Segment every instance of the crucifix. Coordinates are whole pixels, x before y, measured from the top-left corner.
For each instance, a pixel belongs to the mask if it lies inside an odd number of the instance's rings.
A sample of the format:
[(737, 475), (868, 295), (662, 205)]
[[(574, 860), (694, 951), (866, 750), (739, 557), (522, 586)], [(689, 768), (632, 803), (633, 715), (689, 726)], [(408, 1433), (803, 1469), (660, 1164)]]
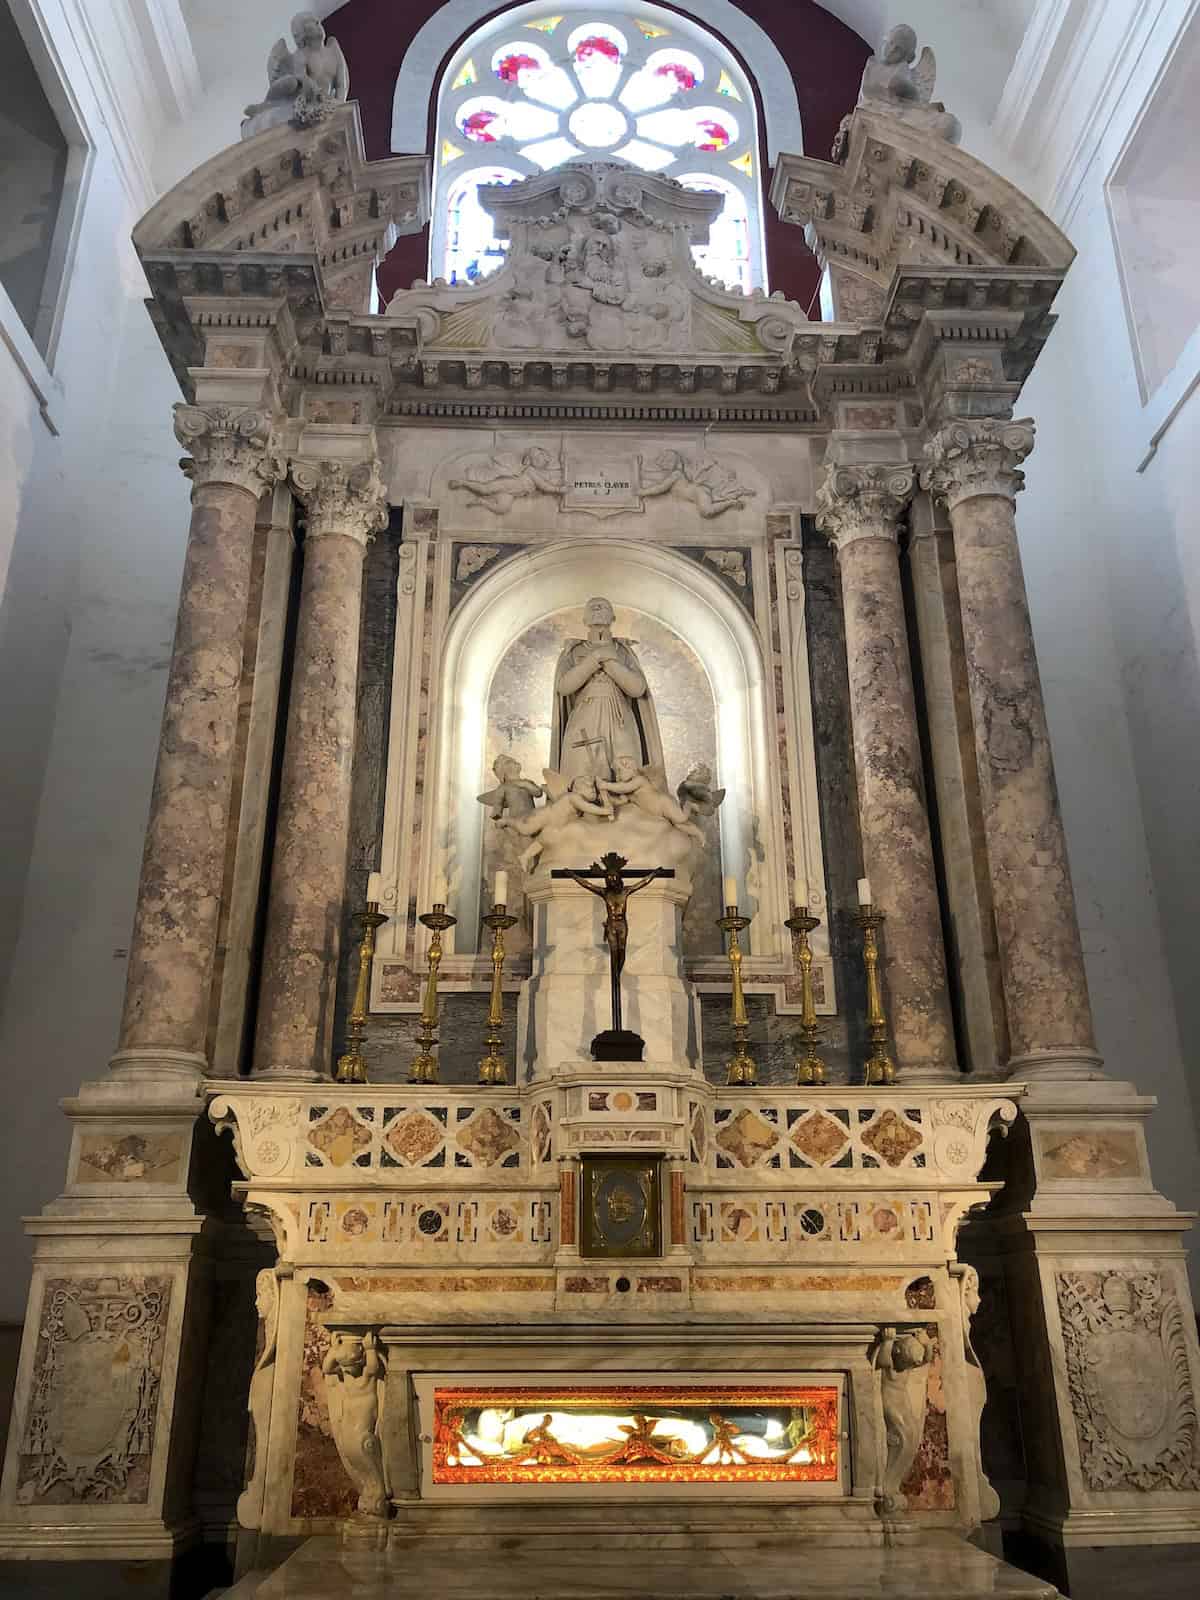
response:
[[(675, 878), (675, 869), (628, 869), (625, 857), (610, 851), (587, 869), (551, 869), (551, 878), (569, 878), (605, 902), (604, 938), (609, 948), (612, 1026), (593, 1037), (591, 1048), (593, 1060), (642, 1061), (646, 1043), (640, 1036), (622, 1027), (621, 980), (628, 940), (627, 901), (655, 879)], [(588, 881), (595, 878), (603, 879), (603, 888)], [(640, 880), (627, 887), (626, 880)]]

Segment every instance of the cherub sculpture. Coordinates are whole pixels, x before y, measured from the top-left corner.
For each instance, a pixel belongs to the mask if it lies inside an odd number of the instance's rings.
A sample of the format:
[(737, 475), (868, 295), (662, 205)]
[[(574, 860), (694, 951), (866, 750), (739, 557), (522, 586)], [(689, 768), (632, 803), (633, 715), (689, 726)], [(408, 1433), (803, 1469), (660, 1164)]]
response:
[(500, 824), (534, 840), (519, 856), (520, 867), (527, 873), (532, 871), (548, 840), (545, 836), (555, 834), (580, 815), (596, 815), (611, 820), (614, 815), (613, 805), (607, 798), (600, 800), (595, 779), (581, 776), (568, 781), (560, 773), (548, 768), (542, 772), (549, 801), (541, 810), (533, 810), (523, 817), (501, 819)]
[(528, 817), (534, 810), (534, 801), (544, 795), (546, 789), (522, 775), (520, 762), (510, 756), (499, 755), (493, 763), (492, 769), (498, 781), (497, 787), (477, 796), (478, 803), (491, 807), (491, 819), (498, 822), (503, 820), (506, 813), (513, 820)]
[(680, 451), (669, 449), (659, 453), (650, 470), (655, 476), (647, 477), (644, 463), (638, 458), (641, 470), (641, 493), (644, 499), (674, 492), (694, 505), (702, 518), (713, 519), (729, 509), (740, 508), (754, 493), (738, 481), (735, 473), (712, 457), (702, 456), (690, 461)]
[(888, 113), (955, 145), (961, 138), (961, 124), (941, 103), (931, 101), (937, 71), (935, 57), (929, 46), (924, 47), (917, 60), (917, 35), (911, 26), (899, 23), (887, 33), (877, 53), (869, 58), (864, 71), (858, 105)]
[(345, 57), (337, 40), (327, 39), (322, 21), (311, 11), (301, 11), (292, 18), (291, 30), (296, 49), (289, 49), (285, 39), (280, 38), (270, 52), (267, 65), (268, 89), (264, 101), (247, 106), (241, 132), (243, 139), (288, 121), (304, 127), (322, 121), (333, 107), (346, 101), (348, 95), (349, 75)]
[(712, 788), (712, 770), (707, 764), (701, 763), (693, 766), (684, 779), (677, 787), (676, 793), (681, 807), (688, 818), (713, 816), (724, 800), (726, 793), (725, 788)]
[(666, 789), (665, 770), (659, 765), (639, 767), (634, 758), (623, 754), (614, 760), (615, 780), (598, 780), (596, 786), (601, 796), (614, 805), (631, 804), (649, 816), (666, 821), (700, 843), (705, 843), (703, 832), (692, 822), (682, 804), (670, 796)]
[(465, 490), (480, 500), (495, 514), (503, 515), (510, 511), (517, 500), (539, 494), (560, 495), (565, 492), (565, 483), (561, 466), (557, 469), (553, 456), (545, 448), (534, 446), (525, 450), (518, 461), (511, 454), (495, 453), (483, 464), (469, 468), (465, 477), (449, 480), (448, 488)]

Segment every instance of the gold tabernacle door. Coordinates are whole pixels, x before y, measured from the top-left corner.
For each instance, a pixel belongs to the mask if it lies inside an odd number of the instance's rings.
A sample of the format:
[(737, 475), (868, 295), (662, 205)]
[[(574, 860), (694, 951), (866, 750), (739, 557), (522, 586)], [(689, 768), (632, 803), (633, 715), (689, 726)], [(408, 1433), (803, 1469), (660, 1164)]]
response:
[(432, 1473), (433, 1484), (477, 1485), (710, 1484), (836, 1484), (840, 1476), (840, 1387), (832, 1384), (714, 1386), (710, 1385), (590, 1383), (582, 1384), (435, 1386)]

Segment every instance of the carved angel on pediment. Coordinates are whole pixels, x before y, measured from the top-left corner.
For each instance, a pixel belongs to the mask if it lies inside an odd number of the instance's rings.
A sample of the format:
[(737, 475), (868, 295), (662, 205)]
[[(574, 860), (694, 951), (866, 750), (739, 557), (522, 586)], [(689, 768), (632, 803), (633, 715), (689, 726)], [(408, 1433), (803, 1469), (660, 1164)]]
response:
[(322, 121), (333, 107), (347, 101), (350, 72), (338, 41), (327, 38), (322, 21), (311, 11), (301, 11), (292, 18), (293, 50), (282, 36), (272, 48), (267, 63), (268, 89), (263, 101), (246, 106), (242, 133), (243, 139), (287, 120), (305, 126)]
[(859, 97), (859, 105), (887, 112), (953, 144), (960, 142), (962, 130), (958, 119), (946, 111), (944, 104), (931, 100), (936, 74), (936, 61), (930, 46), (925, 46), (917, 59), (917, 38), (914, 28), (899, 23), (887, 33), (877, 53), (869, 58), (864, 71)]

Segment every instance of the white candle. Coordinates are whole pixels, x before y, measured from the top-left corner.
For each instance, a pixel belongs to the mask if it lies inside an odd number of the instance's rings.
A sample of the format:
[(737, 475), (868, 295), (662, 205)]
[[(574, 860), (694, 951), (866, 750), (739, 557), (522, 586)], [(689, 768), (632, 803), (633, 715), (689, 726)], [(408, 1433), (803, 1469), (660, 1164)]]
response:
[(737, 879), (728, 875), (724, 880), (724, 906), (733, 906), (737, 904), (738, 894)]
[(493, 905), (507, 905), (507, 886), (508, 876), (506, 871), (497, 871), (494, 878)]
[(378, 904), (383, 900), (383, 885), (382, 874), (377, 871), (369, 873), (367, 884), (366, 898), (369, 903)]
[(798, 907), (806, 907), (808, 903), (808, 887), (806, 879), (801, 875), (797, 875), (794, 881), (793, 893), (794, 897), (793, 903)]
[(857, 887), (859, 906), (869, 906), (873, 904), (871, 886), (869, 880), (865, 877), (858, 880)]

